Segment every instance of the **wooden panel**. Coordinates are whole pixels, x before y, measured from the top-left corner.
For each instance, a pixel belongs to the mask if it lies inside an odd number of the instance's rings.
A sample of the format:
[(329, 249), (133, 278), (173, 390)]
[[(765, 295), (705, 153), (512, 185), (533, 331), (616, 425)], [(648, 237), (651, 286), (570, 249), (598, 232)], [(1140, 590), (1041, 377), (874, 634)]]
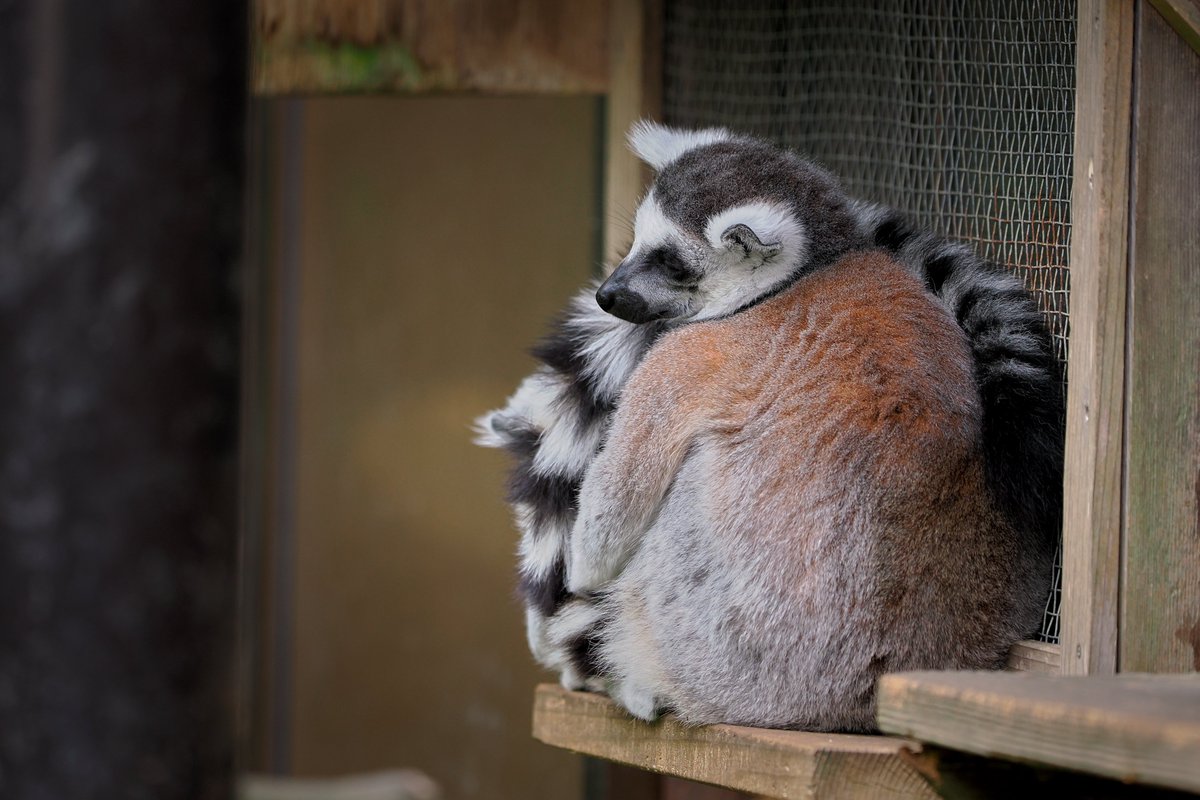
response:
[(1190, 791), (1200, 791), (1200, 677), (1140, 675), (1074, 677), (988, 672), (917, 672), (885, 676), (879, 683), (879, 725), (886, 731), (977, 754), (1023, 760), (1115, 778), (1128, 782), (1141, 782)]
[(876, 736), (846, 736), (725, 726), (686, 727), (668, 717), (652, 725), (631, 718), (603, 696), (565, 691), (557, 686), (543, 685), (536, 690), (533, 731), (535, 738), (552, 745), (670, 775), (774, 798), (926, 798), (937, 797), (910, 763), (921, 747), (912, 741)]
[(1163, 18), (1175, 31), (1184, 42), (1196, 52), (1200, 52), (1200, 0), (1150, 0), (1150, 2)]
[(1123, 0), (1082, 0), (1079, 4), (1075, 151), (1072, 202), (1073, 227), (1071, 245), (1071, 332), (1068, 371), (1066, 462), (1064, 481), (1064, 580), (1061, 618), (1063, 669), (1068, 674), (1110, 673), (1115, 670), (1121, 505), (1122, 431), (1128, 206), (1128, 175), (1134, 5)]
[(615, 265), (632, 239), (632, 220), (637, 205), (651, 177), (650, 171), (628, 150), (626, 135), (633, 123), (645, 117), (656, 117), (660, 113), (662, 84), (662, 0), (612, 0), (610, 71), (606, 143), (604, 256), (608, 265)]
[(361, 91), (478, 91), (496, 93), (604, 93), (608, 84), (608, 0), (573, 0), (569, 4), (553, 0), (255, 0), (253, 89), (261, 94)]
[(1200, 54), (1190, 48), (1152, 7), (1142, 3), (1138, 28), (1134, 187), (1135, 213), (1132, 242), (1129, 388), (1127, 434), (1127, 498), (1122, 585), (1120, 669), (1134, 671), (1200, 671), (1200, 339), (1200, 133)]
[(1009, 670), (1047, 673), (1056, 674), (1061, 671), (1061, 648), (1055, 644), (1030, 640), (1017, 643), (1010, 651), (1006, 666)]

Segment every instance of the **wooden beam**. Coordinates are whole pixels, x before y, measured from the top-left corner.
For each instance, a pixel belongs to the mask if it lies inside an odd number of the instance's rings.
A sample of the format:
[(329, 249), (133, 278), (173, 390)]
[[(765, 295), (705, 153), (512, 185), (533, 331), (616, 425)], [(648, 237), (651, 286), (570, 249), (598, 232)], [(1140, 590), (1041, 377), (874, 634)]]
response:
[(1124, 384), (1128, 184), (1134, 6), (1122, 0), (1083, 0), (1079, 3), (1075, 147), (1072, 201), (1073, 226), (1071, 245), (1071, 334), (1068, 370), (1066, 465), (1064, 480), (1064, 560), (1062, 622), (1063, 671), (1069, 674), (1111, 673), (1116, 669), (1118, 584), (1121, 510), (1123, 388)]
[(610, 42), (607, 116), (603, 252), (606, 264), (615, 265), (632, 239), (632, 220), (637, 204), (650, 180), (650, 171), (628, 150), (625, 135), (634, 122), (645, 117), (657, 117), (661, 109), (662, 75), (661, 51), (662, 41), (662, 0), (611, 0)]
[(1195, 0), (1150, 0), (1151, 5), (1160, 13), (1166, 23), (1170, 25), (1184, 42), (1195, 51), (1200, 53), (1200, 4)]
[(256, 0), (253, 21), (254, 45), (252, 84), (255, 93), (267, 95), (324, 92), (395, 92), (468, 91), (500, 93), (600, 94), (608, 89), (608, 0), (575, 0), (568, 5), (557, 0)]
[(558, 686), (542, 685), (536, 691), (533, 722), (533, 736), (547, 744), (673, 776), (775, 798), (930, 798), (937, 797), (912, 764), (921, 747), (914, 742), (888, 737), (837, 735), (757, 729), (726, 725), (688, 727), (668, 717), (652, 725), (633, 719), (603, 696), (565, 691)]
[(1113, 778), (1129, 783), (1136, 782), (1195, 792), (1200, 790), (1200, 676), (1136, 675), (1073, 677), (991, 672), (917, 672), (883, 676), (878, 691), (878, 722), (884, 731), (980, 755), (1020, 760)]
[(1155, 9), (1144, 3), (1139, 5), (1135, 119), (1134, 212), (1130, 270), (1129, 363), (1126, 436), (1127, 469), (1119, 647), (1121, 670), (1160, 672), (1200, 670), (1200, 135), (1200, 54), (1189, 47)]

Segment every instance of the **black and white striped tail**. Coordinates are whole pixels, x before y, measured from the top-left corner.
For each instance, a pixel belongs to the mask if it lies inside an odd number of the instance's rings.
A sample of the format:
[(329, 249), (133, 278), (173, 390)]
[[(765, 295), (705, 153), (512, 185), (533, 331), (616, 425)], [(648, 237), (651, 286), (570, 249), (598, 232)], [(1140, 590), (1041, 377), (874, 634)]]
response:
[(561, 672), (565, 684), (575, 689), (588, 684), (599, 672), (592, 656), (603, 621), (600, 604), (591, 598), (574, 598), (565, 589), (565, 553), (576, 510), (580, 484), (606, 433), (620, 390), (660, 331), (654, 326), (637, 326), (606, 314), (595, 304), (594, 286), (580, 293), (533, 352), (543, 365), (523, 382), (506, 406), (477, 420), (478, 444), (506, 449), (516, 459), (509, 482), (509, 497), (522, 535), (519, 550), (519, 589), (526, 607), (527, 632), (531, 649), (541, 664)]
[(983, 441), (989, 482), (997, 502), (1016, 529), (1045, 551), (1053, 548), (1061, 522), (1062, 475), (1064, 432), (1060, 366), (1054, 356), (1047, 326), (1031, 295), (1017, 277), (981, 259), (969, 247), (914, 228), (899, 212), (874, 206), (859, 206), (859, 228), (868, 242), (891, 253), (924, 281), (930, 292), (939, 297), (968, 336), (973, 353), (975, 376), (983, 408)]

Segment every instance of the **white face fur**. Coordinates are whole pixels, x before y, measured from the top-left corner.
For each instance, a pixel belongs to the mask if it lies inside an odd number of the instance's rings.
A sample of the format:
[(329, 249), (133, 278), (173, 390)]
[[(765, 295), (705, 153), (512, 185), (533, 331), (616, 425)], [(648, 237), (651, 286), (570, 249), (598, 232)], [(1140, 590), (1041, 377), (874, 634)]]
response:
[[(629, 253), (597, 293), (597, 300), (606, 311), (631, 322), (704, 320), (727, 316), (773, 291), (788, 281), (805, 259), (807, 246), (804, 228), (788, 206), (762, 198), (736, 204), (710, 215), (703, 226), (703, 235), (687, 230), (667, 215), (652, 189), (641, 202), (634, 219), (634, 240)], [(659, 172), (690, 150), (724, 141), (737, 141), (725, 130), (678, 131), (650, 123), (639, 123), (630, 134), (630, 145), (638, 156)]]

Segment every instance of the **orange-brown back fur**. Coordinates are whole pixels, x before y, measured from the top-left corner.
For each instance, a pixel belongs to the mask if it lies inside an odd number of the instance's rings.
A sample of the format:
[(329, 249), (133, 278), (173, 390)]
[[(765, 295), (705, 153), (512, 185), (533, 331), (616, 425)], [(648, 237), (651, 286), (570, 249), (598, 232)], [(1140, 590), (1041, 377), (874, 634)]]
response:
[(604, 449), (585, 481), (568, 576), (576, 592), (606, 587), (612, 620), (603, 654), (624, 703), (636, 711), (638, 692), (696, 722), (719, 721), (826, 729), (866, 729), (872, 727), (874, 679), (884, 670), (995, 667), (1012, 641), (1037, 621), (1026, 598), (1044, 576), (1028, 574), (1016, 539), (995, 508), (985, 483), (980, 434), (981, 411), (965, 334), (905, 269), (880, 252), (854, 254), (798, 281), (783, 293), (729, 318), (681, 327), (657, 343), (630, 379)]

